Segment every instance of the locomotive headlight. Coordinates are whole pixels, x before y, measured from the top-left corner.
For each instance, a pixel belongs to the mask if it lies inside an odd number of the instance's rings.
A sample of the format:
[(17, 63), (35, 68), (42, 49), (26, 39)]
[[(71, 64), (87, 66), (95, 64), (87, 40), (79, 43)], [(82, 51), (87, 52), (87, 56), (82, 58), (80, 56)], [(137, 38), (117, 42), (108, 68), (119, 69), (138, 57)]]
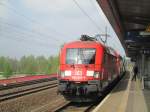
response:
[(100, 76), (99, 72), (94, 72), (94, 78), (99, 78), (99, 74)]
[(67, 71), (61, 71), (61, 77), (70, 76), (71, 76), (71, 71), (65, 70)]
[(65, 76), (71, 76), (71, 71), (67, 70), (65, 72)]
[(94, 75), (94, 71), (87, 71), (87, 76), (93, 76)]

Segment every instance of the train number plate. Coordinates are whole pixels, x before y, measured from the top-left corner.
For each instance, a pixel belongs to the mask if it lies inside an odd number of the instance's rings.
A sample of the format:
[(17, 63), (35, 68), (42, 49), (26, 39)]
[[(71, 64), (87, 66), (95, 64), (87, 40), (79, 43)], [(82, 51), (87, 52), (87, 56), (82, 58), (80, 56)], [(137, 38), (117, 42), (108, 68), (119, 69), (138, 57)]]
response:
[(72, 76), (72, 79), (75, 80), (85, 80), (85, 77), (83, 76)]

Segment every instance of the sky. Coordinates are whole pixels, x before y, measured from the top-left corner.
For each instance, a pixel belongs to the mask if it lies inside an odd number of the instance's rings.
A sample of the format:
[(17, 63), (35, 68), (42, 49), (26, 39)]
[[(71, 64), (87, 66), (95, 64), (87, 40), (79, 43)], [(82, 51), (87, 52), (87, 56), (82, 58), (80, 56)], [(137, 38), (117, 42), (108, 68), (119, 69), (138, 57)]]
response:
[(122, 55), (125, 55), (124, 50), (121, 45), (115, 33), (107, 19), (99, 6), (95, 0), (0, 0), (0, 56), (8, 56), (14, 58), (20, 58), (25, 55), (27, 56), (30, 55), (40, 56), (41, 55), (48, 57), (52, 55), (58, 55), (61, 46), (65, 43), (79, 39), (82, 34), (86, 34), (90, 36), (94, 36), (98, 34), (105, 34), (105, 29), (107, 26), (107, 32), (110, 36), (108, 39), (107, 45), (111, 46), (116, 50)]

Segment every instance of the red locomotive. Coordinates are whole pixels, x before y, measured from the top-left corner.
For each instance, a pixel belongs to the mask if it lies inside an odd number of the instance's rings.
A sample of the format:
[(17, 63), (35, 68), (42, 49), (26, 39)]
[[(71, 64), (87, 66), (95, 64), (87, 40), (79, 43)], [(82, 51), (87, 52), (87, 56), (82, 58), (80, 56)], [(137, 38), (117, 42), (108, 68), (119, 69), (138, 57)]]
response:
[(65, 44), (61, 50), (60, 55), (60, 73), (58, 77), (59, 81), (58, 92), (62, 94), (66, 99), (73, 101), (88, 101), (95, 100), (100, 94), (104, 87), (105, 88), (110, 83), (118, 77), (122, 71), (122, 61), (121, 57), (116, 51), (109, 47), (107, 47), (95, 39), (85, 35), (83, 35), (80, 41), (76, 41), (69, 43)]

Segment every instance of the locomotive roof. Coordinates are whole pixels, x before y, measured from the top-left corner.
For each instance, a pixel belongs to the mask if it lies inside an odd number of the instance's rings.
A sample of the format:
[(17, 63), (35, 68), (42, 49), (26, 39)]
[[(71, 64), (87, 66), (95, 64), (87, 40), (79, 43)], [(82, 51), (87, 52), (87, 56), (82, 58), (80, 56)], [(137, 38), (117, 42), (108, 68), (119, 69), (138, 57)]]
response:
[(104, 45), (97, 41), (72, 41), (74, 42), (70, 42), (66, 44), (65, 43), (65, 47), (73, 47), (78, 46), (79, 47), (83, 46), (87, 47), (91, 47), (94, 46), (92, 47), (96, 46), (100, 46), (104, 47)]
[(119, 57), (120, 56), (119, 53), (118, 53), (112, 48), (104, 45), (98, 41), (72, 41), (74, 42), (70, 42), (64, 45), (64, 47), (70, 47), (71, 48), (72, 47), (73, 48), (77, 46), (80, 47), (86, 47), (84, 48), (88, 47), (87, 48), (100, 46), (105, 49), (107, 53), (112, 55), (115, 56)]
[(114, 56), (119, 56), (119, 55), (113, 48), (109, 47), (104, 47), (106, 48), (106, 52), (109, 54), (110, 54)]

